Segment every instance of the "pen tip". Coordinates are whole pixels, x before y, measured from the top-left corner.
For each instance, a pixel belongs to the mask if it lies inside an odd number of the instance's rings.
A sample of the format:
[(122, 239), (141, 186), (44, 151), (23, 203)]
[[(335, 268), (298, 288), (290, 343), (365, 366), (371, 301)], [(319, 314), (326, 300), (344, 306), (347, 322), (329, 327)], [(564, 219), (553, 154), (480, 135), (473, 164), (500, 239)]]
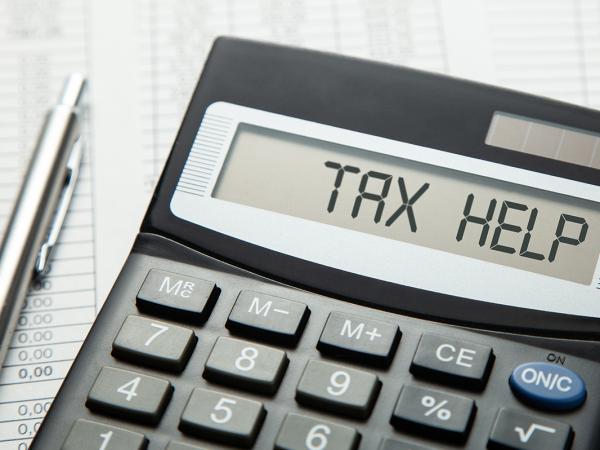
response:
[(73, 106), (77, 106), (81, 98), (86, 82), (85, 77), (80, 73), (73, 73), (68, 76), (66, 80), (61, 94), (59, 103), (64, 105)]

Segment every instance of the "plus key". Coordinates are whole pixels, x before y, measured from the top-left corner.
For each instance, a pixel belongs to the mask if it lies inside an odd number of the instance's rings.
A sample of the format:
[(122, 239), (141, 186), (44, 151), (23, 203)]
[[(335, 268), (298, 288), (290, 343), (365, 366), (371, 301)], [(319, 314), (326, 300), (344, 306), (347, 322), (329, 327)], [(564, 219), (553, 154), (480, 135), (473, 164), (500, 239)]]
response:
[(383, 337), (382, 335), (378, 333), (378, 329), (376, 327), (371, 330), (372, 331), (368, 331), (365, 333), (369, 336), (369, 340), (372, 341), (375, 339)]

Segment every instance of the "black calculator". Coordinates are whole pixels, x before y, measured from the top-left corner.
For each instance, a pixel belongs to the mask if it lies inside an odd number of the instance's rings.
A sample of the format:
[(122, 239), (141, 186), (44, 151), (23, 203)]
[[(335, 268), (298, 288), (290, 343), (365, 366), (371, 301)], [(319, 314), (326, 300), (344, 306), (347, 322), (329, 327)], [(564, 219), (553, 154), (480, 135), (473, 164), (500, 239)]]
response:
[(238, 448), (290, 450), (413, 450), (452, 449), (595, 450), (600, 443), (600, 112), (547, 99), (416, 70), (318, 52), (222, 37), (214, 43), (131, 253), (31, 447), (36, 450), (220, 450)]

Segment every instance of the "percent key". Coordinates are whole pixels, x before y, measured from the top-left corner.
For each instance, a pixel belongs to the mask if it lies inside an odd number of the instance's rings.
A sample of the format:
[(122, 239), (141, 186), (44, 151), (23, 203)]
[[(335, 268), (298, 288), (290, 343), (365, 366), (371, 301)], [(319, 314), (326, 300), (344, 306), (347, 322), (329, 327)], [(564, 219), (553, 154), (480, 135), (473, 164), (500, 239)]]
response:
[(476, 409), (475, 403), (472, 399), (443, 392), (410, 385), (406, 385), (402, 389), (398, 398), (391, 421), (392, 425), (397, 429), (414, 433), (426, 435), (427, 437), (447, 441), (464, 442), (467, 437), (475, 415)]

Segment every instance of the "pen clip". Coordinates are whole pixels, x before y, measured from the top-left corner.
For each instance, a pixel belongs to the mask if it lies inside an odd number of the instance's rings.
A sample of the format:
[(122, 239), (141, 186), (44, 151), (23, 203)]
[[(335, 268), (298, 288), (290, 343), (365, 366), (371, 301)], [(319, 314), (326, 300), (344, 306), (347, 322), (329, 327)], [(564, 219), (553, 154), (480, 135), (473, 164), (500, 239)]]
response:
[(50, 225), (48, 234), (46, 240), (42, 243), (35, 265), (34, 271), (36, 276), (39, 277), (47, 273), (48, 269), (51, 252), (56, 244), (71, 202), (79, 174), (82, 157), (82, 149), (81, 138), (78, 138), (74, 143), (67, 165), (65, 183), (58, 203), (56, 212)]

